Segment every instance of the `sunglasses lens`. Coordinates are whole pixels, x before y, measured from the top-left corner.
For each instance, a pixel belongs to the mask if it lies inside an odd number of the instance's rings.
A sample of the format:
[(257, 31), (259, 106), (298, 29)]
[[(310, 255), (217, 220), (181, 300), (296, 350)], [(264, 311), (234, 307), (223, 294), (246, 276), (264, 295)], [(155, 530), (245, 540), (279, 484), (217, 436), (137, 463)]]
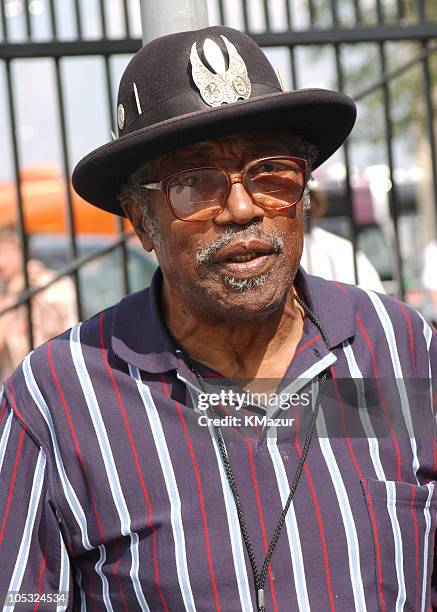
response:
[(289, 159), (280, 159), (270, 160), (261, 160), (249, 168), (246, 177), (246, 185), (252, 196), (255, 202), (265, 209), (280, 209), (297, 203), (302, 196), (304, 190), (305, 180), (305, 172), (303, 167), (296, 161)]
[(204, 168), (204, 169), (191, 170), (179, 173), (173, 177), (168, 187), (169, 198), (174, 211), (179, 219), (194, 221), (198, 221), (210, 219), (217, 215), (223, 207), (226, 197), (228, 189), (228, 184), (226, 175), (219, 169)]

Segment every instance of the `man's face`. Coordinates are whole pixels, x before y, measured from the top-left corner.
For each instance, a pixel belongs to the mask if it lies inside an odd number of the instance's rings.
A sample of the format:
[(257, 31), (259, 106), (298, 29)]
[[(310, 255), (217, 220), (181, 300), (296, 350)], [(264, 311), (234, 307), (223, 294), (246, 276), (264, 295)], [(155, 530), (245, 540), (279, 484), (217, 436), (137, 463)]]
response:
[[(254, 204), (242, 183), (238, 182), (233, 184), (225, 209), (215, 219), (198, 222), (186, 222), (176, 219), (168, 208), (163, 192), (152, 192), (151, 211), (158, 227), (161, 239), (155, 249), (169, 295), (176, 293), (197, 317), (210, 321), (217, 320), (256, 320), (276, 311), (282, 305), (296, 274), (303, 249), (303, 212), (302, 199), (296, 206), (280, 211), (267, 211)], [(290, 155), (289, 138), (283, 133), (262, 131), (246, 135), (228, 137), (207, 141), (165, 154), (154, 163), (152, 180), (158, 180), (176, 172), (196, 167), (217, 166), (236, 173), (250, 160), (267, 156)], [(142, 242), (147, 246), (148, 236), (146, 227), (143, 223)]]

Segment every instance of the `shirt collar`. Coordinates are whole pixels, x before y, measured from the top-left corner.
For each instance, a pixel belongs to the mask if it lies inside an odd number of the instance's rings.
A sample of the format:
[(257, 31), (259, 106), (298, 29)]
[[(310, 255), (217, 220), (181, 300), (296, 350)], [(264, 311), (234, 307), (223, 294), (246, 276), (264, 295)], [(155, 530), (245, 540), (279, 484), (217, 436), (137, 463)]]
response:
[(356, 327), (356, 305), (353, 293), (355, 287), (333, 281), (329, 281), (320, 277), (307, 274), (302, 267), (299, 267), (295, 282), (301, 293), (303, 299), (319, 320), (329, 339), (329, 348), (333, 349), (355, 335)]
[[(154, 274), (150, 287), (127, 296), (121, 300), (116, 309), (111, 346), (115, 354), (124, 361), (144, 371), (152, 373), (161, 373), (178, 368), (178, 359), (176, 355), (176, 347), (161, 316), (160, 296), (163, 278), (159, 266)], [(355, 305), (347, 286), (310, 275), (300, 267), (296, 277), (296, 283), (305, 301), (320, 321), (329, 338), (329, 349), (333, 348), (355, 335)]]
[(116, 310), (112, 339), (112, 349), (116, 355), (126, 362), (142, 370), (152, 373), (161, 373), (177, 368), (178, 360), (176, 356), (176, 347), (169, 334), (161, 314), (160, 296), (163, 279), (161, 269), (158, 267), (153, 276), (150, 287), (127, 296), (120, 301)]

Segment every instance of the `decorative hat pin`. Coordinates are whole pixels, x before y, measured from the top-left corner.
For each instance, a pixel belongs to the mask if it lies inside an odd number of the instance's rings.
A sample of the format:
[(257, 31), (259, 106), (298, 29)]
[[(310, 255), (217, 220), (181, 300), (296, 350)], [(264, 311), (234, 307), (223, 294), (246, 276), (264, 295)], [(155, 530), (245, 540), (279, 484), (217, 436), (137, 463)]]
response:
[(201, 97), (208, 105), (213, 107), (235, 102), (241, 99), (249, 99), (251, 92), (251, 85), (244, 60), (238, 53), (236, 48), (225, 36), (221, 35), (228, 52), (229, 60), (229, 65), (226, 71), (226, 60), (218, 44), (209, 38), (205, 39), (203, 46), (203, 54), (210, 67), (216, 72), (214, 73), (202, 62), (197, 51), (197, 42), (192, 45), (190, 57), (193, 80), (199, 90)]
[(140, 115), (142, 114), (142, 110), (140, 102), (139, 97), (138, 91), (136, 83), (133, 83), (133, 86), (134, 92), (137, 108), (138, 114)]

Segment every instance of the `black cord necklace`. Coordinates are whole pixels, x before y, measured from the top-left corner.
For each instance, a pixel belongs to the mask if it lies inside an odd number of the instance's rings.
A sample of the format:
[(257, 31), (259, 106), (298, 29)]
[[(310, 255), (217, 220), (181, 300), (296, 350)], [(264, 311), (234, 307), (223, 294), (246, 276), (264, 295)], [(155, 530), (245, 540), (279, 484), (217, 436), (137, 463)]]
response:
[[(225, 471), (234, 499), (241, 530), (251, 565), (257, 594), (257, 612), (265, 612), (264, 595), (264, 587), (269, 564), (282, 528), (285, 522), (285, 518), (298, 484), (315, 429), (318, 413), (328, 372), (324, 372), (320, 379), (319, 389), (312, 417), (299, 462), (290, 489), (289, 495), (276, 527), (260, 572), (258, 570), (255, 555), (248, 531), (235, 479), (225, 447), (220, 426), (213, 425), (214, 429), (224, 466)], [(329, 339), (318, 318), (298, 295), (294, 295), (295, 299), (303, 309), (306, 315), (318, 329), (328, 349), (329, 347)], [(185, 355), (191, 369), (196, 376), (202, 392), (208, 394), (203, 376), (195, 366), (189, 355), (173, 337), (175, 343)], [(217, 414), (212, 406), (208, 406), (206, 411), (209, 418), (216, 418)]]

